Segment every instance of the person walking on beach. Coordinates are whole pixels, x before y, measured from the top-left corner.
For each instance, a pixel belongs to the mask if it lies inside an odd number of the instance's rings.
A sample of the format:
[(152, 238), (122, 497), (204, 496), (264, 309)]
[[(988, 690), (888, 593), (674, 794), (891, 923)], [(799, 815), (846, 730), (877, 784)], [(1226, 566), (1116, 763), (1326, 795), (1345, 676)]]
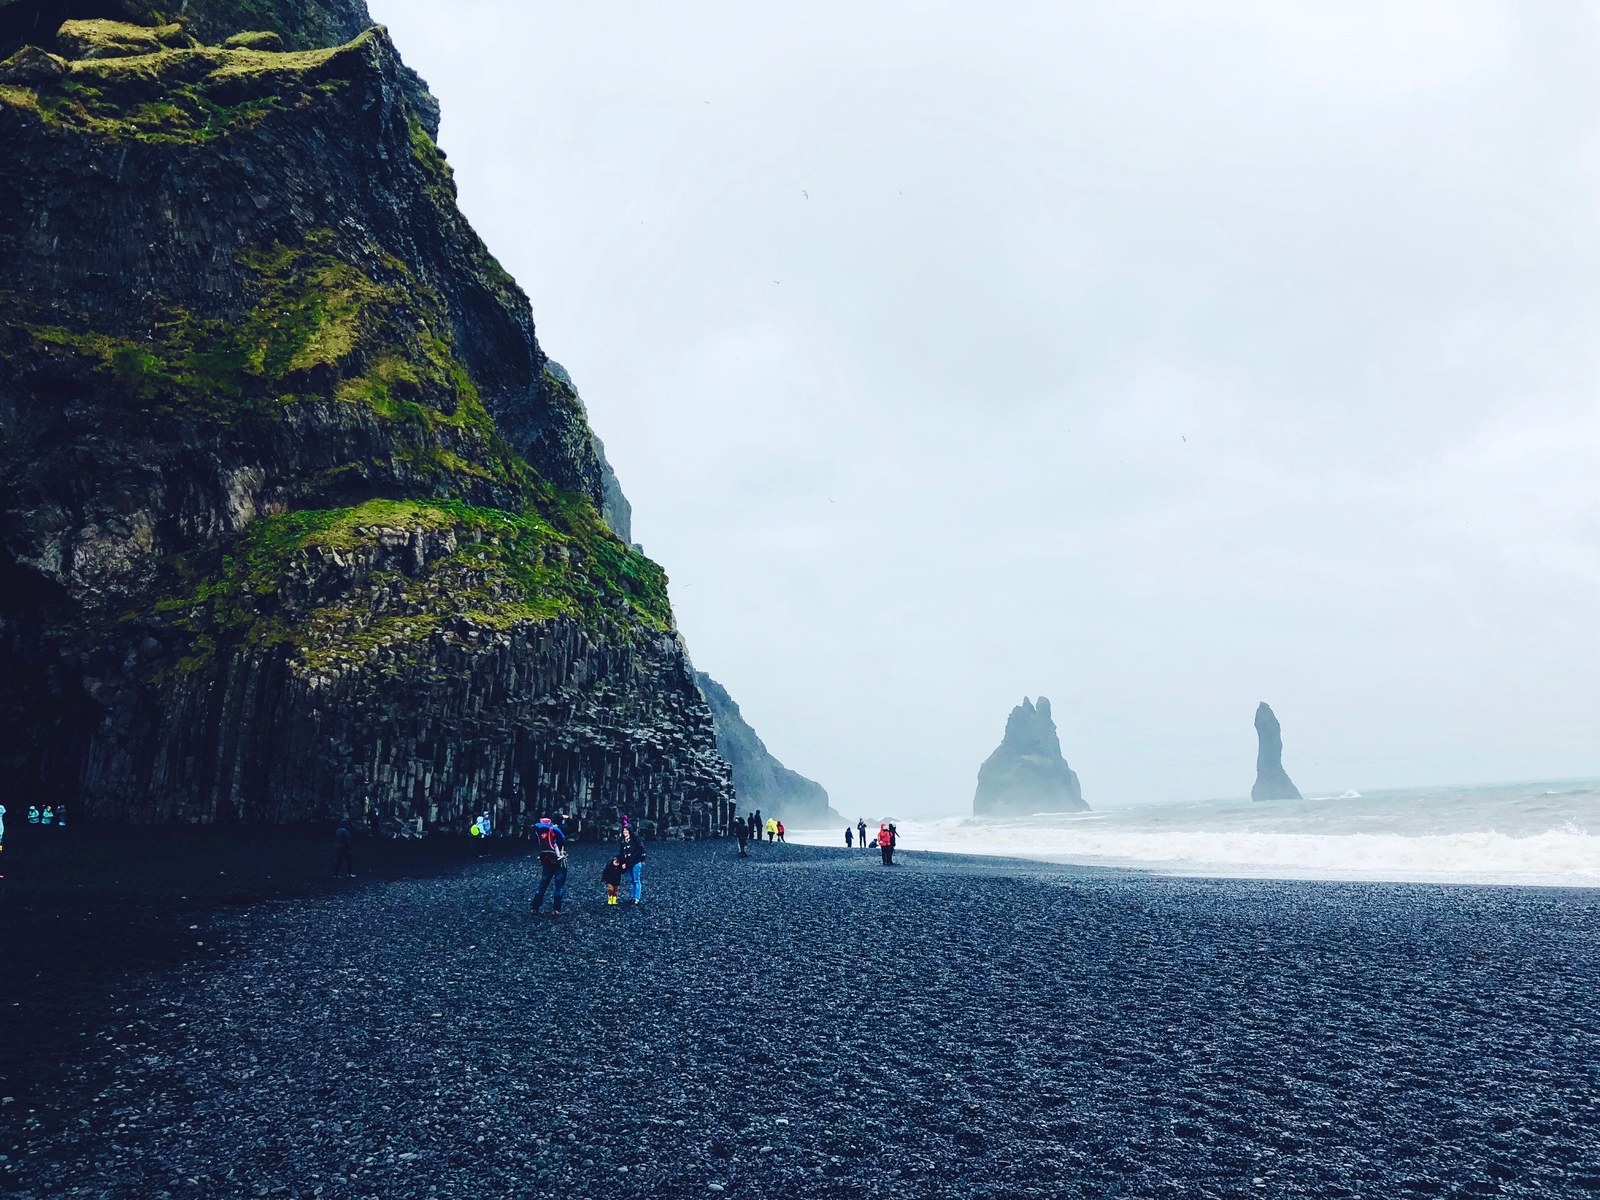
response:
[(642, 903), (642, 868), (646, 855), (641, 839), (624, 818), (618, 854), (628, 881), (631, 901), (635, 905)]
[(854, 830), (848, 825), (845, 830), (845, 837), (847, 850), (853, 848)]
[(341, 877), (354, 878), (352, 847), (352, 838), (348, 819), (342, 817), (334, 833), (335, 858), (333, 871), (335, 878)]
[(535, 828), (535, 839), (538, 845), (541, 879), (532, 903), (532, 910), (535, 915), (539, 912), (548, 889), (552, 894), (552, 915), (561, 915), (567, 880), (566, 836), (562, 828), (551, 821), (549, 817), (541, 817)]
[(893, 865), (892, 860), (894, 844), (894, 839), (886, 823), (880, 823), (880, 828), (877, 838), (878, 845), (881, 855), (882, 865), (887, 866)]
[(736, 817), (734, 821), (734, 832), (738, 842), (740, 857), (748, 857), (746, 849), (749, 833), (745, 820), (741, 817)]
[(785, 826), (780, 819), (776, 824), (776, 840), (780, 842), (785, 842)]
[(776, 837), (778, 824), (775, 818), (769, 817), (764, 824), (769, 845), (776, 841)]

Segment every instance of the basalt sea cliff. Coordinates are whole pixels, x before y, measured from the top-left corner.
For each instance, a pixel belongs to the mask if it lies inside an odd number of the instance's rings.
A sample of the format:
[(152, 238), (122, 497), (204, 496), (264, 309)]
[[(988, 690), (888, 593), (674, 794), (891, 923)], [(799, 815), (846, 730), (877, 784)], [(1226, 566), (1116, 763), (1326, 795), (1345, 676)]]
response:
[[(71, 800), (80, 815), (116, 820), (288, 820), (329, 816), (369, 800), (391, 813), (449, 826), (488, 806), (506, 823), (564, 808), (580, 828), (603, 832), (628, 810), (655, 836), (702, 836), (723, 831), (733, 808), (731, 781), (675, 628), (663, 572), (605, 523), (606, 476), (577, 391), (538, 345), (527, 299), (461, 217), (427, 91), (377, 26), (339, 45), (305, 47), (322, 26), (294, 20), (299, 8), (365, 20), (364, 5), (271, 5), (276, 32), (202, 44), (196, 31), (222, 37), (235, 6), (190, 3), (188, 25), (73, 21), (0, 63), (0, 528), (0, 749), (12, 794)], [(42, 15), (76, 17), (71, 5), (30, 5)]]

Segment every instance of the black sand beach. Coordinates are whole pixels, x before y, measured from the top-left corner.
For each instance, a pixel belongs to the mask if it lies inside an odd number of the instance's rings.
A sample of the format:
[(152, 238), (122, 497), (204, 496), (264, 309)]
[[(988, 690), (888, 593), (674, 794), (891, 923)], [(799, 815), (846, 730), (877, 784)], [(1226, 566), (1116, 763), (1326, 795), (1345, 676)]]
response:
[(741, 863), (730, 843), (651, 846), (642, 907), (606, 908), (596, 847), (575, 854), (568, 913), (558, 920), (526, 912), (535, 872), (524, 843), (357, 843), (358, 881), (332, 886), (325, 834), (181, 832), (169, 854), (151, 850), (152, 830), (117, 839), (98, 830), (68, 856), (40, 830), (10, 840), (0, 933), (1, 1195), (126, 1197), (949, 1196), (1580, 1196), (1600, 1192), (1600, 891), (1189, 880), (909, 853), (894, 870), (859, 852), (765, 846)]

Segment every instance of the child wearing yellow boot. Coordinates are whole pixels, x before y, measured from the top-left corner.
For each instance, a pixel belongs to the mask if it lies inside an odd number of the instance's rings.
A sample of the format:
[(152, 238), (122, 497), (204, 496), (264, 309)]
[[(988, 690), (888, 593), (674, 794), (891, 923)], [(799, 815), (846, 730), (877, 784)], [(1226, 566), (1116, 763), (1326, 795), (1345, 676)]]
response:
[(603, 870), (602, 877), (607, 889), (607, 905), (618, 905), (618, 895), (623, 873), (623, 866), (620, 858), (614, 857)]

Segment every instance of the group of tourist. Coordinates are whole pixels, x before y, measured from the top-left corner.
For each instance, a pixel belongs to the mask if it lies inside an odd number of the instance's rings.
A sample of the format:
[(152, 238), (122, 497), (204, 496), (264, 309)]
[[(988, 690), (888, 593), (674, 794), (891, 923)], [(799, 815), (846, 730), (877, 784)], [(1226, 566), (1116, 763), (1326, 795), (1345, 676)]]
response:
[[(539, 913), (547, 893), (552, 897), (552, 915), (561, 915), (567, 884), (567, 835), (561, 824), (545, 816), (534, 826), (534, 836), (539, 849), (540, 881), (532, 902), (532, 912)], [(601, 878), (606, 887), (608, 905), (618, 905), (625, 884), (632, 905), (642, 904), (642, 868), (647, 856), (642, 839), (625, 814), (622, 819), (618, 849), (602, 870)]]
[(869, 841), (867, 824), (863, 818), (859, 818), (853, 830), (849, 825), (845, 830), (845, 842), (848, 850), (858, 843), (864, 850), (870, 851), (875, 848), (879, 851), (883, 865), (893, 866), (893, 855), (898, 839), (897, 827), (891, 822), (881, 822), (877, 834)]
[(31, 804), (26, 813), (28, 824), (50, 826), (65, 827), (67, 823), (67, 810), (65, 804), (41, 806)]
[(770, 817), (763, 819), (759, 809), (744, 817), (735, 816), (732, 832), (739, 843), (739, 857), (748, 857), (747, 846), (751, 841), (760, 844), (764, 832), (769, 844), (785, 841), (786, 828), (780, 820)]
[[(540, 880), (532, 902), (532, 912), (540, 912), (547, 894), (551, 899), (551, 915), (562, 914), (568, 879), (568, 835), (564, 827), (572, 822), (570, 817), (562, 813), (557, 821), (542, 816), (531, 831), (538, 848)], [(600, 872), (610, 906), (622, 902), (624, 887), (633, 905), (642, 904), (642, 868), (647, 856), (641, 838), (626, 814), (622, 816), (618, 849)], [(759, 843), (764, 833), (769, 844), (785, 841), (786, 830), (782, 821), (774, 817), (763, 818), (759, 809), (745, 816), (735, 816), (732, 830), (738, 842), (740, 857), (748, 857), (749, 842)], [(846, 849), (858, 844), (865, 850), (878, 849), (884, 866), (892, 866), (899, 833), (892, 822), (881, 822), (877, 834), (869, 840), (866, 821), (859, 818), (854, 828), (845, 827)], [(335, 830), (334, 877), (354, 878), (352, 838), (349, 819), (342, 819)], [(469, 832), (478, 837), (492, 836), (492, 815), (486, 810), (474, 822)], [(369, 803), (368, 814), (376, 837), (378, 827), (376, 806)]]
[[(66, 827), (66, 805), (40, 807), (31, 804), (26, 813), (28, 824), (62, 827)], [(0, 803), (0, 852), (4, 851), (6, 807)], [(4, 875), (0, 872), (0, 880), (4, 880)]]

